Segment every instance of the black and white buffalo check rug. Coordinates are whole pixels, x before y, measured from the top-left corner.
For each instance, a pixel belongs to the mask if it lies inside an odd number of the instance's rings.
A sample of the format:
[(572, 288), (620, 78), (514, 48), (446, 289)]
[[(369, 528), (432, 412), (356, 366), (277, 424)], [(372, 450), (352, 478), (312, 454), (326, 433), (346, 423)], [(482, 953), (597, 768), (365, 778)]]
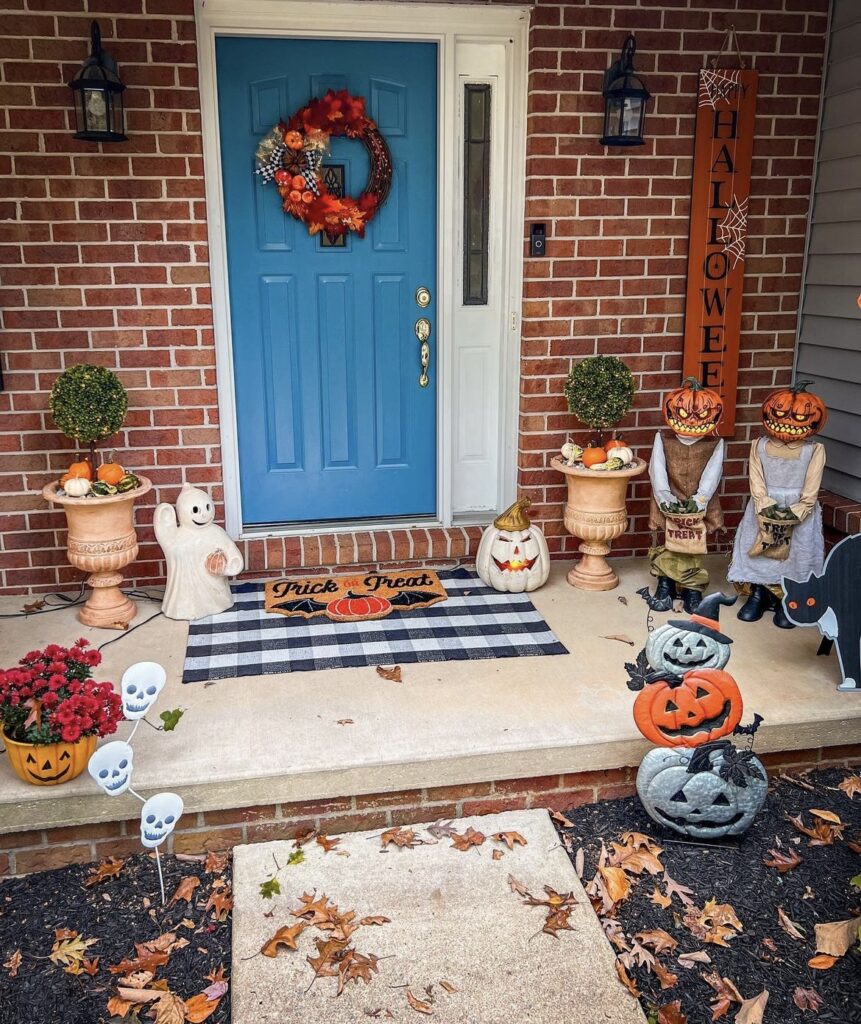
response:
[(527, 594), (499, 593), (484, 585), (474, 572), (460, 569), (438, 574), (449, 596), (445, 602), (414, 612), (395, 612), (383, 619), (354, 622), (334, 622), (325, 618), (307, 620), (266, 613), (264, 609), (264, 583), (234, 585), (235, 603), (231, 610), (189, 623), (183, 683), (191, 683), (216, 679), (348, 667), (564, 654), (569, 653), (537, 611)]

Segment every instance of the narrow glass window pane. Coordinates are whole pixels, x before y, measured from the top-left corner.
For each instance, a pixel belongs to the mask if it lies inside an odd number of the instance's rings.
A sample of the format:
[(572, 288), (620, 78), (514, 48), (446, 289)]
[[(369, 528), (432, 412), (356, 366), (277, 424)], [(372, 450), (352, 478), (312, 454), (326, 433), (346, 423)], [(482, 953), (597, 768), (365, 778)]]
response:
[(464, 95), (465, 125), (464, 180), (464, 252), (463, 301), (465, 305), (488, 304), (488, 288), (490, 124), (491, 86), (486, 84), (466, 84)]

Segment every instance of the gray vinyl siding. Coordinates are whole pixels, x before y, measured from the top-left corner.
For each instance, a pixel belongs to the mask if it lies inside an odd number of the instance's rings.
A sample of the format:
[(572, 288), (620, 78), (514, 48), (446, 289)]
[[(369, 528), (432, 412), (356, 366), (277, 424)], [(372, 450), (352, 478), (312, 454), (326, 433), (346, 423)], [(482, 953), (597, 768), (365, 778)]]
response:
[(824, 487), (861, 502), (861, 295), (861, 0), (833, 0), (832, 16), (813, 202), (799, 330), (796, 378), (810, 380), (829, 407), (829, 420), (821, 435), (828, 451)]

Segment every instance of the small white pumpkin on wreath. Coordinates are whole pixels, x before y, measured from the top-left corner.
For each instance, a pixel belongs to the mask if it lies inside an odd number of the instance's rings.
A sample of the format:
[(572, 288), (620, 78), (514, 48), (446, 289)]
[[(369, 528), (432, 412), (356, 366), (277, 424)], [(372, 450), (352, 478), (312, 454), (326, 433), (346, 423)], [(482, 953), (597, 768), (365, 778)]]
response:
[(520, 498), (494, 520), (493, 524), (484, 530), (476, 557), (476, 569), (481, 580), (487, 585), (500, 592), (519, 593), (536, 590), (547, 581), (550, 569), (549, 553), (545, 537), (540, 529), (530, 522), (525, 510), (532, 504), (529, 498)]

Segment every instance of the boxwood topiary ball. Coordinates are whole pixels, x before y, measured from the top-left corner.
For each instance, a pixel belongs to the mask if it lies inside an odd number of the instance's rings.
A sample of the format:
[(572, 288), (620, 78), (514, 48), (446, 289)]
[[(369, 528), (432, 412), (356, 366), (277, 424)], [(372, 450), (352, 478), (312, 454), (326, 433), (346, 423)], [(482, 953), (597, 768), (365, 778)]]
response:
[(605, 429), (618, 423), (631, 409), (635, 390), (634, 377), (626, 365), (618, 356), (598, 356), (585, 358), (573, 367), (566, 381), (564, 390), (569, 409), (584, 424), (594, 429)]
[(79, 364), (70, 368), (58, 377), (52, 387), (49, 404), (55, 424), (65, 435), (83, 443), (91, 444), (116, 433), (122, 427), (128, 407), (128, 396), (118, 377), (109, 369), (97, 365)]

